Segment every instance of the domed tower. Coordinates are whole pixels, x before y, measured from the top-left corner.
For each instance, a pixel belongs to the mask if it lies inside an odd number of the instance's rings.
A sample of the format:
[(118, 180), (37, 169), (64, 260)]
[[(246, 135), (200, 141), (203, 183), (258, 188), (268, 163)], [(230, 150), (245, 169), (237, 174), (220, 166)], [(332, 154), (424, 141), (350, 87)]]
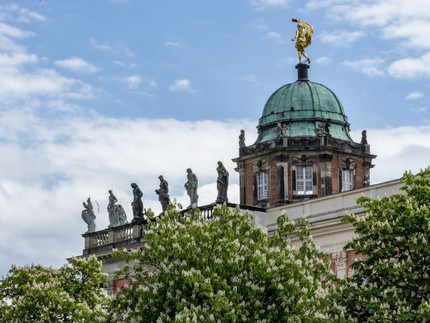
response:
[(375, 155), (370, 154), (370, 147), (367, 143), (365, 130), (363, 131), (361, 143), (354, 142), (349, 135), (350, 127), (341, 102), (333, 92), (322, 84), (309, 81), (308, 76), (309, 65), (297, 64), (298, 78), (296, 82), (284, 85), (273, 93), (266, 103), (258, 125), (258, 138), (254, 144), (246, 147), (241, 133), (239, 157), (233, 160), (237, 165), (236, 169), (240, 175), (240, 204), (271, 207), (301, 200), (329, 195), (369, 185), (370, 170)]

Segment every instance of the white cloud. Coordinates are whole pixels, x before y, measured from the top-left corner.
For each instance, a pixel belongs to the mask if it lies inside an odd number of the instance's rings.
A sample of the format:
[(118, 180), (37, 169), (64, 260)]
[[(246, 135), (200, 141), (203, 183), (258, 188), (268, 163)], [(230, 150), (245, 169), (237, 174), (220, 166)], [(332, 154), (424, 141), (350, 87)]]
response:
[(40, 68), (30, 69), (32, 71), (26, 71), (25, 64), (30, 64), (34, 65), (38, 60), (36, 55), (28, 54), (18, 53), (9, 55), (5, 54), (0, 54), (0, 103), (5, 104), (11, 104), (17, 100), (27, 100), (41, 96), (55, 96), (58, 98), (87, 98), (92, 97), (93, 91), (91, 86), (79, 80), (64, 77), (51, 69), (44, 69)]
[(315, 59), (315, 62), (322, 65), (326, 65), (330, 63), (331, 63), (332, 59), (328, 57), (317, 57), (319, 58)]
[[(144, 206), (160, 213), (161, 209), (155, 190), (158, 186), (158, 175), (163, 174), (169, 183), (171, 199), (175, 198), (185, 206), (190, 202), (183, 186), (186, 180), (186, 168), (191, 167), (199, 179), (200, 205), (213, 202), (216, 197), (216, 169), (218, 160), (222, 160), (230, 174), (229, 198), (233, 202), (238, 202), (238, 181), (231, 158), (238, 156), (238, 131), (243, 128), (249, 133), (255, 133), (255, 122), (245, 121), (218, 122), (212, 121), (183, 122), (171, 119), (158, 120), (142, 119), (114, 119), (97, 116), (92, 117), (58, 118), (54, 124), (50, 120), (38, 118), (30, 109), (23, 110), (16, 109), (0, 113), (0, 153), (2, 157), (0, 192), (0, 203), (2, 207), (0, 234), (5, 241), (13, 241), (13, 248), (0, 248), (0, 273), (4, 274), (11, 263), (23, 264), (34, 262), (58, 266), (64, 262), (66, 257), (80, 254), (83, 246), (81, 234), (87, 229), (81, 218), (82, 202), (89, 196), (101, 206), (96, 221), (99, 230), (108, 225), (107, 210), (107, 190), (112, 189), (127, 213), (129, 220), (132, 215), (130, 182), (137, 182), (144, 194)], [(247, 143), (254, 141), (256, 136), (248, 136)], [(25, 145), (22, 138), (27, 138)]]
[(297, 62), (297, 58), (290, 57), (282, 59), (281, 59), (275, 63), (279, 67), (289, 67), (293, 64), (296, 64)]
[(184, 91), (192, 93), (196, 91), (191, 87), (191, 83), (190, 80), (186, 79), (175, 80), (174, 82), (169, 88), (170, 91)]
[(284, 43), (285, 41), (285, 39), (281, 36), (282, 35), (276, 32), (269, 32), (267, 33), (266, 34), (266, 38), (275, 40), (279, 43)]
[(429, 52), (417, 58), (406, 58), (398, 60), (394, 62), (390, 65), (388, 69), (388, 73), (392, 76), (398, 78), (408, 78), (410, 79), (422, 77), (430, 77), (430, 52)]
[(59, 60), (55, 61), (54, 62), (55, 65), (63, 68), (69, 69), (73, 71), (79, 72), (92, 73), (98, 71), (98, 68), (92, 64), (88, 62), (83, 59), (76, 57), (71, 57), (73, 58), (63, 60)]
[(418, 99), (424, 97), (424, 94), (423, 93), (418, 91), (415, 91), (410, 93), (404, 98), (413, 100), (415, 99)]
[(262, 31), (267, 29), (267, 26), (265, 22), (262, 18), (260, 18), (256, 19), (252, 24), (252, 27), (258, 30)]
[(24, 23), (28, 23), (32, 21), (46, 21), (46, 17), (38, 13), (19, 6), (15, 4), (11, 4), (9, 5), (0, 5), (0, 11), (1, 11), (5, 12), (3, 16), (4, 20), (10, 20), (12, 21)]
[(21, 65), (31, 63), (35, 63), (39, 60), (37, 56), (33, 54), (19, 53), (14, 53), (10, 54), (6, 53), (2, 53), (1, 55), (0, 53), (0, 66), (4, 68), (10, 69), (11, 67), (15, 67)]
[(95, 38), (90, 38), (90, 44), (95, 48), (101, 51), (104, 51), (112, 53), (112, 54), (120, 56), (123, 55), (130, 56), (128, 57), (134, 56), (134, 53), (126, 46), (120, 43), (115, 44), (117, 45), (112, 45), (108, 42), (103, 42), (101, 43), (94, 39)]
[(343, 3), (350, 2), (350, 0), (309, 0), (306, 4), (306, 8), (310, 10), (315, 10), (330, 7), (332, 7), (338, 4)]
[(427, 107), (416, 107), (414, 108), (410, 108), (409, 110), (415, 113), (423, 113), (427, 111)]
[(165, 42), (165, 46), (179, 47), (180, 45), (179, 43), (175, 42)]
[(429, 20), (414, 19), (406, 23), (402, 22), (395, 22), (383, 28), (383, 37), (387, 39), (406, 39), (402, 44), (407, 47), (413, 48), (417, 48), (430, 49), (430, 39), (425, 32), (418, 32), (421, 30), (430, 30), (430, 18), (426, 18)]
[(248, 74), (250, 75), (246, 75), (242, 77), (242, 80), (246, 82), (251, 83), (253, 85), (259, 85), (260, 83), (260, 82), (256, 76), (254, 75)]
[(133, 89), (138, 87), (142, 81), (142, 80), (141, 76), (137, 75), (130, 75), (132, 76), (128, 76), (125, 80), (129, 88)]
[(250, 0), (250, 3), (254, 6), (259, 10), (262, 10), (268, 7), (274, 6), (285, 7), (290, 3), (290, 0)]
[(34, 33), (29, 31), (25, 31), (15, 27), (11, 26), (7, 24), (3, 23), (0, 22), (0, 34), (11, 37), (18, 38), (24, 38), (34, 36)]
[(341, 63), (344, 65), (352, 68), (356, 71), (360, 72), (366, 75), (372, 77), (379, 76), (383, 76), (386, 74), (380, 66), (384, 61), (384, 60), (377, 58), (373, 59), (364, 59), (355, 61), (351, 61), (347, 60)]
[[(421, 169), (429, 166), (430, 162), (430, 126), (424, 126), (412, 127), (407, 126), (398, 128), (384, 129), (367, 129), (368, 141), (371, 146), (371, 153), (378, 156), (373, 162), (376, 166), (371, 171), (371, 183), (373, 184), (390, 180), (400, 178), (405, 170), (410, 170), (415, 173)], [(353, 138), (360, 138), (360, 131), (352, 131)]]
[[(423, 31), (430, 29), (430, 17), (428, 13), (430, 10), (430, 2), (426, 0), (376, 0), (372, 1), (338, 1), (322, 1), (320, 5), (328, 8), (327, 16), (332, 17), (337, 20), (359, 25), (370, 30), (375, 35), (385, 39), (404, 39), (403, 45), (415, 48), (430, 48), (430, 40)], [(318, 9), (317, 1), (311, 1), (310, 9)]]
[(327, 32), (323, 32), (320, 37), (321, 41), (324, 42), (332, 43), (338, 46), (343, 46), (346, 44), (354, 42), (365, 35), (362, 31), (352, 31), (352, 32), (344, 30), (334, 30), (329, 33)]

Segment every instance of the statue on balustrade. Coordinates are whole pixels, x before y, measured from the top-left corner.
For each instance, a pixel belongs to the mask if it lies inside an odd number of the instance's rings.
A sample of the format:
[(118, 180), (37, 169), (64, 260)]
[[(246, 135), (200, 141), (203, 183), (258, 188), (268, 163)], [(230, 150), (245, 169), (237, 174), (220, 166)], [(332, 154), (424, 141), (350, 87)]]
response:
[(228, 172), (221, 161), (218, 161), (217, 174), (218, 172), (217, 183), (217, 187), (218, 195), (216, 201), (216, 203), (224, 203), (228, 202), (227, 192), (229, 180), (229, 174)]
[(123, 225), (127, 223), (128, 223), (127, 218), (127, 216), (124, 209), (121, 204), (117, 204), (116, 206), (117, 210), (117, 216), (119, 225)]
[(91, 201), (90, 196), (87, 200), (87, 203), (83, 202), (84, 209), (82, 212), (82, 218), (87, 225), (88, 227), (87, 233), (95, 232), (95, 219), (96, 217), (93, 209), (93, 205)]
[(187, 170), (187, 181), (184, 185), (184, 186), (187, 191), (188, 196), (189, 194), (190, 199), (190, 203), (189, 208), (193, 207), (197, 207), (198, 199), (199, 197), (197, 193), (198, 182), (197, 177), (192, 171), (190, 167)]
[(143, 209), (143, 204), (141, 199), (143, 195), (143, 194), (140, 189), (136, 183), (132, 183), (131, 186), (133, 190), (133, 201), (131, 204), (133, 212), (133, 218), (132, 223), (136, 223), (144, 220)]
[(127, 221), (125, 211), (121, 205), (120, 204), (116, 204), (118, 201), (114, 194), (113, 194), (112, 190), (108, 190), (109, 196), (109, 202), (107, 208), (109, 217), (109, 221), (110, 223), (108, 227), (116, 227), (127, 223)]
[(241, 129), (243, 130), (240, 130), (239, 141), (239, 148), (246, 147), (245, 140), (245, 130)]
[(368, 131), (364, 130), (362, 132), (361, 144), (365, 144), (366, 145), (368, 144), (367, 137), (367, 132)]
[(164, 179), (162, 175), (161, 175), (158, 177), (160, 181), (159, 188), (160, 189), (156, 189), (155, 192), (159, 197), (159, 200), (161, 204), (162, 208), (162, 213), (164, 214), (168, 205), (170, 202), (169, 193), (168, 182), (165, 180)]

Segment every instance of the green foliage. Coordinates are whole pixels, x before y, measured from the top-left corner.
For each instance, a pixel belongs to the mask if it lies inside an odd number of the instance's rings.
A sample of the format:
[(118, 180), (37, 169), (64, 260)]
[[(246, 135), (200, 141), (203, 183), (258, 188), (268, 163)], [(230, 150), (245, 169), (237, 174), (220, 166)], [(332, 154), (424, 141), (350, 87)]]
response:
[(362, 322), (406, 322), (430, 320), (430, 246), (430, 169), (426, 169), (414, 176), (410, 172), (406, 172), (401, 180), (405, 182), (404, 194), (396, 194), (380, 199), (375, 199), (368, 197), (361, 197), (357, 202), (365, 207), (367, 214), (363, 217), (348, 215), (343, 218), (344, 223), (353, 223), (357, 237), (345, 246), (345, 249), (352, 249), (365, 257), (358, 260), (351, 266), (353, 273), (340, 287), (338, 295), (338, 303), (344, 307), (344, 313), (347, 318)]
[[(213, 220), (206, 220), (201, 217), (199, 211), (194, 209), (183, 217), (172, 205), (164, 218), (146, 228), (145, 235), (146, 243), (142, 249), (129, 252), (116, 252), (125, 258), (130, 265), (118, 275), (130, 277), (133, 281), (129, 289), (121, 290), (112, 304), (112, 311), (117, 315), (114, 320), (154, 322), (158, 321), (231, 322), (298, 322), (302, 321), (317, 322), (327, 318), (327, 314), (332, 305), (328, 297), (332, 284), (324, 283), (330, 276), (329, 261), (327, 256), (318, 250), (310, 237), (306, 220), (301, 220), (295, 223), (283, 215), (279, 218), (277, 230), (271, 238), (265, 229), (254, 226), (252, 216), (248, 214), (241, 214), (239, 209), (232, 210), (225, 206), (215, 207)], [(290, 241), (294, 238), (303, 240), (300, 247), (295, 247)]]
[(47, 268), (40, 265), (35, 265), (20, 267), (12, 266), (7, 275), (0, 280), (0, 322), (92, 322), (105, 320), (106, 310), (109, 305), (110, 300), (100, 287), (101, 283), (106, 282), (107, 278), (103, 271), (102, 266), (94, 256), (87, 259), (72, 259), (70, 265), (66, 265), (59, 269)]

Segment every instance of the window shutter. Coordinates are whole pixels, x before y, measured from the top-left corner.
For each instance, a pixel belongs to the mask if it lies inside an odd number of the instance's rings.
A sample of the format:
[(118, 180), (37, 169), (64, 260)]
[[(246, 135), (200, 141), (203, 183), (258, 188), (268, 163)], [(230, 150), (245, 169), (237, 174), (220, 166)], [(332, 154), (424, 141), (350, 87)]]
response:
[(258, 189), (257, 174), (254, 174), (253, 179), (253, 200), (254, 204), (256, 204), (258, 199), (257, 200)]
[(339, 192), (342, 192), (342, 169), (340, 169), (339, 172)]
[(292, 190), (295, 191), (296, 191), (296, 171), (294, 170), (292, 170)]
[(277, 174), (278, 178), (278, 200), (282, 200), (285, 198), (284, 195), (284, 168), (285, 167), (281, 166), (277, 168), (279, 169), (278, 170)]
[(314, 170), (313, 175), (313, 194), (316, 195), (318, 194), (317, 181), (317, 174)]
[(332, 178), (327, 176), (325, 181), (326, 195), (331, 195), (332, 193)]

